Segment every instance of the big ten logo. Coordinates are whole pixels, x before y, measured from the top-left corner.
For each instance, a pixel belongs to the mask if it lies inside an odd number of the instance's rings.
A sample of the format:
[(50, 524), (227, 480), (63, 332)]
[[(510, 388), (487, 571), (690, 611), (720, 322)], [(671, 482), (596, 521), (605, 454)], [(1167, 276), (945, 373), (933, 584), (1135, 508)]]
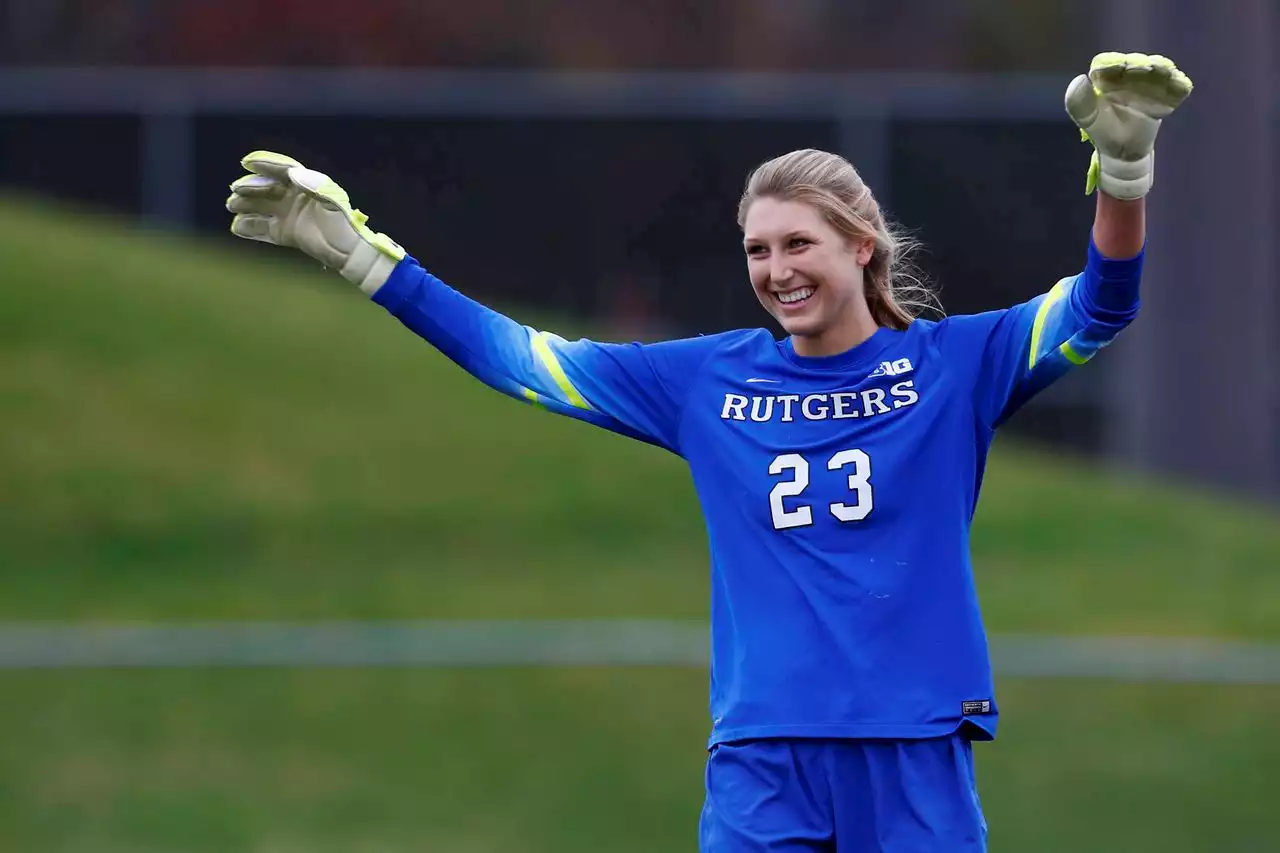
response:
[(908, 358), (901, 358), (896, 360), (881, 362), (878, 368), (870, 374), (869, 378), (873, 378), (879, 376), (899, 376), (913, 371), (913, 366), (911, 362)]

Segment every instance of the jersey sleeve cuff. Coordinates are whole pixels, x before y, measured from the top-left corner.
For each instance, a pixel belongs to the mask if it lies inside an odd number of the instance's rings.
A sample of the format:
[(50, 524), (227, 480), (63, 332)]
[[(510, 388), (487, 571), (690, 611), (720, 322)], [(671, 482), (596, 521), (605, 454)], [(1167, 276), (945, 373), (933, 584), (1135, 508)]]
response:
[(1139, 305), (1139, 291), (1145, 258), (1145, 246), (1134, 256), (1127, 258), (1111, 258), (1104, 255), (1091, 238), (1089, 244), (1087, 265), (1081, 281), (1082, 287), (1076, 288), (1079, 307), (1088, 317), (1108, 322), (1126, 322), (1136, 315)]
[(1126, 267), (1136, 265), (1140, 267), (1145, 257), (1146, 242), (1139, 250), (1137, 254), (1126, 258), (1115, 258), (1104, 255), (1097, 245), (1095, 240), (1090, 236), (1088, 260), (1091, 265), (1098, 265), (1100, 269), (1113, 269), (1122, 270)]
[(414, 257), (407, 254), (398, 263), (387, 280), (372, 296), (372, 301), (395, 315), (412, 293), (425, 271)]

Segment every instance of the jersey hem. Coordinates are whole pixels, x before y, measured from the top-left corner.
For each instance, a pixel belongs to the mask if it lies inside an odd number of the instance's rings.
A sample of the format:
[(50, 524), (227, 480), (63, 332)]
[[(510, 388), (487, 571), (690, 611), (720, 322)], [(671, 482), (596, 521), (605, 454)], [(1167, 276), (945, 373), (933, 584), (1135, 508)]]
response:
[(967, 718), (926, 724), (906, 725), (894, 723), (800, 724), (739, 727), (712, 732), (707, 744), (708, 749), (720, 744), (738, 741), (774, 738), (859, 739), (924, 739), (944, 736), (962, 730), (968, 730), (973, 740), (994, 740), (995, 726), (989, 719), (982, 722)]

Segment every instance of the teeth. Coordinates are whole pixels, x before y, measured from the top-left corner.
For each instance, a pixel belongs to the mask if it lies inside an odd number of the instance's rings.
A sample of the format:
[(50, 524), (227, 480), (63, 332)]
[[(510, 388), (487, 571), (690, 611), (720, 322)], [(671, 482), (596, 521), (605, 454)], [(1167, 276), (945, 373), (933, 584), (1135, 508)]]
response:
[(777, 297), (781, 302), (789, 304), (799, 302), (805, 300), (814, 292), (812, 287), (807, 287), (787, 293), (778, 293)]

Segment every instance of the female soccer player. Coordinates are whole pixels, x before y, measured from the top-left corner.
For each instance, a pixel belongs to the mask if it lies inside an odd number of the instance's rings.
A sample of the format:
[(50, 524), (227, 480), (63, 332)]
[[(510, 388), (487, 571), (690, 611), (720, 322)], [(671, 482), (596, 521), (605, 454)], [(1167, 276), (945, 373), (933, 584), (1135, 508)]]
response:
[(687, 460), (706, 519), (711, 552), (711, 731), (700, 839), (706, 853), (765, 851), (981, 851), (987, 831), (976, 791), (970, 743), (995, 737), (998, 711), (971, 570), (967, 536), (995, 428), (1033, 395), (1105, 346), (1135, 317), (1145, 246), (1145, 197), (1152, 183), (1153, 147), (1160, 122), (1191, 92), (1191, 82), (1164, 57), (1102, 53), (1066, 90), (1066, 111), (1095, 144), (1087, 187), (1100, 189), (1085, 267), (1029, 301), (1005, 310), (935, 320), (917, 319), (921, 294), (894, 275), (898, 248), (873, 195), (847, 161), (815, 150), (794, 151), (761, 165), (749, 178), (739, 207), (748, 275), (757, 298), (788, 334), (780, 341), (761, 328), (645, 345), (571, 341), (518, 324), (449, 288), (385, 235), (373, 233), (337, 183), (283, 155), (256, 151), (242, 162), (251, 174), (232, 184), (233, 234), (301, 250), (350, 279), (400, 321), (486, 384), (506, 394), (668, 449)]

